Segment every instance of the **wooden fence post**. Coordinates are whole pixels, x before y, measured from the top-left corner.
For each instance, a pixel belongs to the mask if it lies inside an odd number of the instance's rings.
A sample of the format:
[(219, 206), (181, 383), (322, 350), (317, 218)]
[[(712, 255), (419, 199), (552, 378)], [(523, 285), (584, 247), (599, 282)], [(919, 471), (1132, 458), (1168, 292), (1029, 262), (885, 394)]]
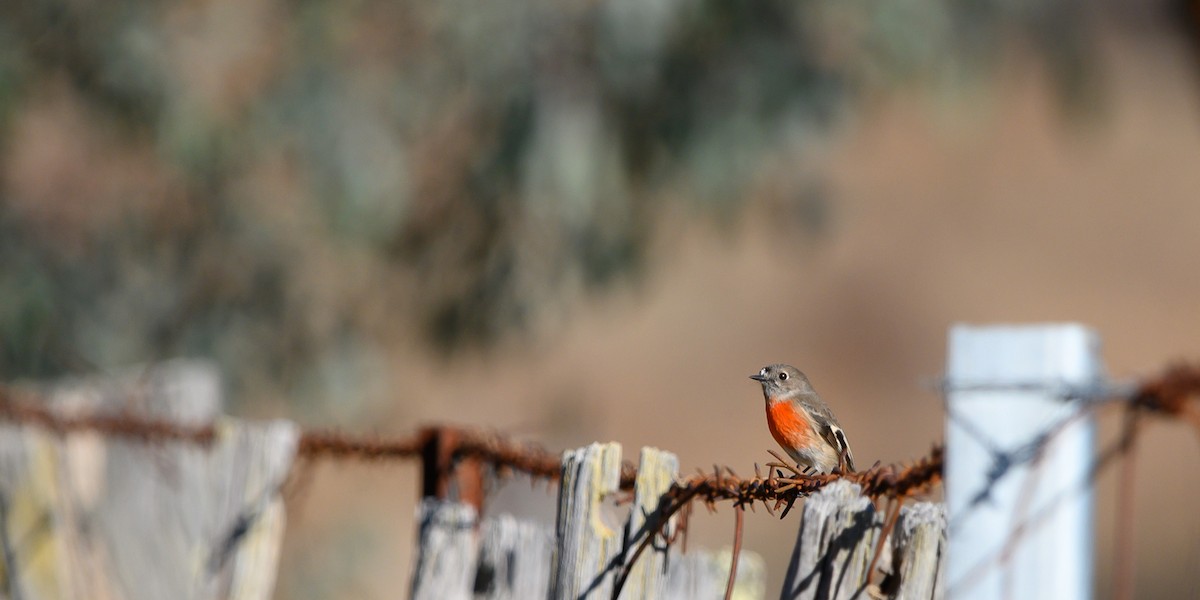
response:
[[(643, 449), (630, 517), (625, 523), (616, 522), (615, 512), (602, 501), (619, 489), (621, 470), (621, 447), (615, 444), (597, 444), (564, 453), (558, 517), (554, 535), (541, 525), (501, 516), (484, 520), (476, 536), (477, 515), (471, 505), (426, 498), (419, 511), (420, 526), (418, 556), (413, 579), (413, 598), (542, 598), (609, 597), (616, 578), (640, 541), (657, 533), (659, 497), (670, 488), (679, 467), (674, 454), (651, 448)], [(657, 543), (644, 551), (629, 574), (622, 598), (659, 598), (666, 586), (668, 547)]]
[(942, 565), (946, 551), (946, 509), (944, 504), (923, 502), (901, 507), (898, 520), (892, 533), (892, 549), (893, 557), (892, 576), (898, 579), (897, 588), (893, 596), (894, 600), (929, 600), (944, 597), (944, 590), (941, 584)]
[(466, 600), (472, 598), (477, 564), (478, 548), (475, 529), (477, 514), (473, 506), (457, 502), (424, 498), (418, 508), (418, 551), (412, 579), (412, 599), (417, 600)]
[(621, 445), (616, 443), (594, 443), (586, 447), (564, 452), (556, 527), (557, 555), (551, 581), (551, 598), (610, 598), (615, 575), (620, 570), (623, 538), (620, 524), (604, 523), (602, 499), (618, 491), (621, 466)]
[[(645, 447), (641, 450), (632, 509), (630, 514), (625, 543), (624, 560), (628, 562), (639, 545), (649, 536), (657, 536), (659, 531), (669, 537), (674, 530), (674, 517), (664, 526), (660, 527), (660, 499), (670, 488), (678, 474), (678, 459), (675, 454), (650, 447)], [(669, 546), (659, 539), (652, 539), (651, 543), (632, 566), (621, 595), (626, 598), (659, 598), (666, 586)]]
[(864, 596), (870, 567), (882, 527), (882, 519), (869, 499), (862, 495), (860, 486), (842, 480), (831, 483), (805, 500), (800, 528), (781, 594), (782, 599), (814, 600), (841, 599)]
[[(219, 418), (214, 425), (214, 439), (206, 446), (176, 442), (152, 442), (80, 432), (60, 435), (32, 425), (0, 424), (0, 492), (6, 509), (0, 534), (7, 541), (22, 540), (22, 545), (8, 544), (8, 593), (26, 600), (45, 598), (124, 598), (129, 600), (167, 598), (262, 600), (272, 595), (285, 512), (278, 492), (290, 468), (299, 435), (296, 425), (281, 421), (253, 425)], [(60, 414), (131, 412), (198, 426), (211, 422), (220, 406), (216, 370), (202, 364), (179, 361), (137, 371), (124, 377), (92, 378), (55, 387), (50, 408)]]
[[(671, 557), (667, 585), (664, 597), (669, 600), (723, 600), (733, 555), (730, 549), (714, 552), (702, 549), (691, 549), (685, 554), (676, 554)], [(737, 600), (756, 600), (766, 597), (766, 567), (761, 555), (743, 548), (739, 560), (732, 597)]]
[(481, 527), (481, 543), (478, 570), (475, 581), (476, 599), (503, 600), (543, 599), (548, 597), (550, 576), (554, 547), (554, 533), (550, 527), (541, 523), (516, 519), (510, 515), (500, 515), (485, 519)]
[(948, 597), (973, 599), (1030, 598), (1082, 599), (1091, 597), (1092, 526), (1092, 496), (1090, 474), (1093, 462), (1094, 421), (1078, 391), (1094, 390), (1102, 375), (1096, 335), (1078, 324), (1013, 327), (953, 327), (949, 337), (946, 476), (946, 494), (950, 523), (947, 574)]

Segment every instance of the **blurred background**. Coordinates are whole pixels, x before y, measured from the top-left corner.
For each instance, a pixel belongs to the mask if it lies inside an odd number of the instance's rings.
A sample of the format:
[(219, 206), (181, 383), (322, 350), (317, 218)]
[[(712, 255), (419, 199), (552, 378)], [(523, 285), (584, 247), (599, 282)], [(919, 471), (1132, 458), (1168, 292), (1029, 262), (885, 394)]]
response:
[[(1200, 45), (1196, 2), (1044, 0), (1040, 2), (619, 0), (454, 2), (217, 0), (87, 2), (68, 0), (9, 3), (0, 9), (0, 378), (10, 382), (98, 372), (180, 356), (211, 358), (223, 369), (232, 415), (288, 417), (309, 426), (402, 435), (429, 421), (488, 426), (558, 449), (609, 440), (676, 450), (686, 471), (720, 462), (747, 474), (771, 447), (757, 384), (745, 378), (769, 362), (798, 364), (837, 412), (862, 465), (915, 459), (942, 438), (943, 407), (927, 385), (944, 371), (946, 329), (953, 323), (1079, 321), (1097, 329), (1113, 377), (1150, 376), (1174, 358), (1200, 358)], [(290, 512), (277, 598), (391, 598), (407, 586), (418, 483), (416, 464), (393, 466), (321, 465)], [(1183, 425), (1153, 421), (1138, 454), (1136, 582), (1139, 597), (1200, 597), (1200, 443)], [(779, 589), (795, 529), (760, 513), (747, 518), (746, 546), (766, 555), (772, 589)], [(1097, 592), (1110, 594), (1114, 476), (1099, 487)], [(693, 540), (711, 547), (732, 542), (729, 510), (693, 519)], [(500, 492), (495, 506), (551, 516), (552, 492)]]

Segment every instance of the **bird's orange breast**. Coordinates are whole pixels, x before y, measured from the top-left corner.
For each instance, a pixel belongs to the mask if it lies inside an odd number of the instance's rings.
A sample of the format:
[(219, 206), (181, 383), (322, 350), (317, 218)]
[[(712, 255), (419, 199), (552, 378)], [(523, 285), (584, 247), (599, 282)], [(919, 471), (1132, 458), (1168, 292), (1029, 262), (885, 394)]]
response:
[(778, 443), (785, 448), (807, 447), (817, 441), (812, 421), (803, 411), (796, 408), (792, 402), (784, 401), (768, 403), (767, 409), (767, 419), (770, 432)]

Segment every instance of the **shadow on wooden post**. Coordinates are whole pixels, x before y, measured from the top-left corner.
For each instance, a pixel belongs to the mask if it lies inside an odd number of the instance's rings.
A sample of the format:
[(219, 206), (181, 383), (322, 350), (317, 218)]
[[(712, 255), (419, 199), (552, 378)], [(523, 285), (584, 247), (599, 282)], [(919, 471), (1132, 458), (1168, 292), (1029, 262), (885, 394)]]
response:
[(938, 599), (944, 597), (944, 588), (938, 583), (942, 574), (947, 540), (946, 529), (947, 525), (946, 508), (944, 504), (924, 502), (902, 507), (892, 540), (893, 562), (890, 575), (896, 582), (895, 586), (884, 584), (884, 588), (897, 587), (888, 591), (890, 596), (898, 600), (923, 600)]
[(435, 599), (464, 600), (472, 597), (476, 569), (477, 551), (476, 531), (477, 513), (471, 505), (444, 501), (434, 498), (424, 498), (418, 508), (418, 531), (419, 549), (413, 573), (411, 597), (415, 600)]
[[(661, 498), (671, 487), (678, 473), (678, 459), (675, 454), (650, 447), (646, 447), (641, 450), (632, 508), (627, 526), (623, 555), (629, 575), (622, 591), (622, 598), (658, 598), (665, 592), (669, 547), (665, 541), (673, 535), (676, 517), (671, 517), (666, 523), (662, 522)], [(636, 548), (646, 540), (650, 536), (648, 551), (639, 556), (633, 556)], [(631, 565), (627, 564), (632, 560), (637, 560)], [(663, 539), (653, 539), (656, 535)]]
[(510, 515), (497, 515), (484, 520), (481, 526), (480, 554), (474, 585), (475, 600), (527, 599), (543, 599), (548, 597), (550, 573), (552, 567), (554, 547), (553, 531), (544, 523), (516, 519)]
[(836, 481), (805, 500), (800, 528), (781, 594), (781, 599), (814, 600), (841, 599), (867, 596), (866, 589), (870, 566), (882, 527), (882, 519), (869, 499), (861, 495), (860, 486), (844, 481)]

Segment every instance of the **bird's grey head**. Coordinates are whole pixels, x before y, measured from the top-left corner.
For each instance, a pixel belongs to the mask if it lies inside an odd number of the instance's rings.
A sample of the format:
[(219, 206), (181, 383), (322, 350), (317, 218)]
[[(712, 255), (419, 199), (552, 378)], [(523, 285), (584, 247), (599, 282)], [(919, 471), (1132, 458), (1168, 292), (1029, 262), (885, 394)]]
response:
[(761, 383), (764, 395), (768, 398), (792, 397), (798, 395), (815, 393), (807, 377), (798, 369), (792, 366), (784, 364), (773, 364), (763, 368), (756, 374), (749, 377)]

